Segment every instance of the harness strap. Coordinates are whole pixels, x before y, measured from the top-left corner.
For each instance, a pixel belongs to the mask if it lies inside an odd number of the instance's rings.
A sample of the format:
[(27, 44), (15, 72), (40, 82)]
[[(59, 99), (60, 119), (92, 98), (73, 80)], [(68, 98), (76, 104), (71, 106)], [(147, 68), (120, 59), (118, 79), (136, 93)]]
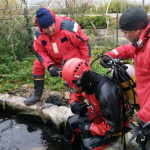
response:
[(137, 129), (137, 125), (136, 127), (133, 123), (129, 123), (130, 128), (131, 127), (134, 132), (133, 136), (129, 139), (128, 143), (128, 147), (130, 147), (131, 142), (133, 141), (135, 137), (137, 137), (138, 130)]
[(136, 136), (136, 143), (138, 144), (138, 148), (139, 150), (140, 146), (144, 149), (147, 142), (148, 139), (149, 141), (149, 133), (148, 135), (149, 131), (149, 128), (147, 129), (140, 127), (142, 126), (137, 126), (132, 123), (129, 123), (129, 125), (132, 129), (134, 132), (133, 136), (129, 139), (128, 144), (129, 149), (131, 144), (131, 143), (134, 139)]

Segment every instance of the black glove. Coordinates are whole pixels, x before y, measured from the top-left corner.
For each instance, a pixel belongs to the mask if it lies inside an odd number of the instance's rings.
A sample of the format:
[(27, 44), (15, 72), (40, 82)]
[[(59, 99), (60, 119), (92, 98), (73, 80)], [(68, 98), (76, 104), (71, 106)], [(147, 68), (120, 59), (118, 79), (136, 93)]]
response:
[(58, 77), (59, 75), (59, 69), (54, 65), (50, 65), (49, 70), (51, 76), (54, 77)]
[(82, 133), (86, 134), (91, 135), (90, 129), (90, 125), (92, 124), (89, 123), (79, 122), (79, 127), (82, 132)]
[(74, 114), (79, 113), (81, 115), (86, 113), (87, 111), (88, 104), (84, 102), (76, 103), (78, 102), (73, 102), (71, 105), (71, 110)]
[(100, 66), (101, 65), (105, 68), (110, 68), (112, 66), (107, 63), (111, 61), (110, 60), (109, 56), (105, 55), (101, 58), (100, 62)]

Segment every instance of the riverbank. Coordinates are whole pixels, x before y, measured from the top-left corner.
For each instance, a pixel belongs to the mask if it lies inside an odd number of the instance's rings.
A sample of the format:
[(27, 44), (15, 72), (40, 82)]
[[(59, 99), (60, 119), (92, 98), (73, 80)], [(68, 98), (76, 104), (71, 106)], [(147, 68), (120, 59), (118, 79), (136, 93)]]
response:
[[(35, 116), (42, 120), (45, 123), (52, 124), (59, 129), (62, 127), (65, 127), (66, 122), (69, 116), (73, 115), (68, 105), (69, 93), (67, 91), (63, 93), (53, 91), (49, 91), (49, 89), (47, 88), (45, 88), (44, 93), (44, 100), (36, 103), (36, 104), (30, 106), (26, 106), (24, 103), (24, 101), (25, 99), (33, 94), (33, 90), (32, 86), (28, 85), (23, 85), (21, 88), (11, 93), (6, 93), (0, 94), (0, 105), (1, 109), (8, 111), (10, 110), (11, 111), (17, 114), (21, 114)], [(58, 105), (59, 103), (59, 107)]]

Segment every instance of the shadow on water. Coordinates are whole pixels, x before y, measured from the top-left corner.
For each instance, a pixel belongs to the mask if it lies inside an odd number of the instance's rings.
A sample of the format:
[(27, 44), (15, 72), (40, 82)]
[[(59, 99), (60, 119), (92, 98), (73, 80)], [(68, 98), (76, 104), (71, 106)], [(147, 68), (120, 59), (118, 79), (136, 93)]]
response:
[(40, 121), (28, 117), (9, 114), (4, 112), (0, 112), (0, 149), (3, 150), (66, 150), (66, 149), (63, 142), (62, 137), (63, 136), (62, 131), (58, 131), (56, 128), (51, 125), (45, 124)]

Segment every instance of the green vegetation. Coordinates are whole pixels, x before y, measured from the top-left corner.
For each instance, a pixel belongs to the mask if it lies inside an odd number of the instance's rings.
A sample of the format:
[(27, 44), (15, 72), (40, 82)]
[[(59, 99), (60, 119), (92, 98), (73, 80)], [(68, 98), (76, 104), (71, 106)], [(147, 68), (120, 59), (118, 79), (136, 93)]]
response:
[(31, 82), (30, 75), (31, 73), (32, 75), (32, 67), (29, 67), (33, 65), (33, 57), (32, 55), (31, 60), (29, 56), (34, 53), (33, 52), (33, 34), (31, 28), (30, 22), (30, 18), (28, 17), (27, 12), (28, 11), (24, 10), (24, 17), (18, 19), (18, 18), (15, 19), (5, 20), (0, 23), (0, 29), (1, 33), (0, 38), (0, 92), (10, 91), (13, 90), (17, 89), (20, 85), (26, 82)]
[[(4, 71), (4, 69), (6, 73), (0, 74), (3, 76), (0, 76), (0, 93), (5, 92), (10, 92), (14, 91), (20, 87), (21, 85), (26, 84), (32, 84), (32, 71), (34, 60), (37, 58), (33, 55), (31, 56), (29, 56), (23, 59), (24, 60), (19, 62), (20, 69), (17, 69), (17, 65), (16, 67), (15, 62), (9, 63), (9, 67), (7, 65), (3, 64), (3, 65), (0, 72)], [(58, 78), (53, 78), (50, 76), (48, 71), (46, 71), (45, 78), (45, 85), (47, 85), (50, 89), (55, 90), (61, 90), (59, 89), (63, 88), (63, 80), (61, 78), (57, 77)], [(8, 71), (4, 68), (7, 68), (5, 67), (12, 68), (10, 74), (7, 73), (10, 72), (10, 70)]]
[[(25, 58), (21, 61), (19, 63), (20, 69), (18, 69), (15, 63), (16, 62), (9, 62), (8, 65), (4, 64), (5, 63), (1, 64), (0, 69), (0, 93), (5, 92), (12, 92), (18, 89), (21, 85), (26, 84), (32, 84), (32, 73), (33, 63), (36, 58), (34, 55), (32, 55)], [(63, 78), (57, 77), (53, 78), (50, 76), (48, 71), (46, 71), (45, 78), (45, 85), (47, 86), (52, 90), (60, 91), (60, 90), (64, 88), (64, 83), (62, 79)], [(92, 65), (92, 70), (97, 72), (101, 74), (102, 74), (106, 73), (106, 69), (100, 67), (99, 62), (99, 60)], [(92, 53), (92, 61), (97, 56), (96, 54), (97, 50), (93, 50)]]
[(102, 16), (90, 16), (87, 18), (84, 16), (80, 16), (72, 18), (77, 21), (80, 25), (82, 29), (93, 29), (93, 28), (89, 20), (90, 19), (98, 30), (99, 29), (102, 28), (100, 29), (105, 28), (106, 28), (106, 19), (104, 15), (100, 15)]
[[(24, 14), (22, 18), (18, 19), (19, 18), (4, 21), (0, 22), (0, 29), (1, 33), (0, 38), (0, 93), (5, 92), (12, 92), (19, 88), (23, 84), (32, 84), (32, 70), (34, 61), (37, 57), (34, 55), (33, 44), (33, 35), (32, 31), (31, 26), (33, 26), (33, 20), (35, 19), (28, 16), (28, 11), (24, 9)], [(105, 16), (106, 6), (101, 6), (97, 8), (94, 6), (89, 6), (85, 4), (80, 7), (70, 4), (67, 10), (72, 19), (76, 20), (80, 25), (83, 29), (87, 29), (87, 34), (90, 40), (92, 51), (92, 55), (91, 62), (96, 58), (106, 52), (114, 48), (115, 46), (113, 42), (106, 38), (103, 44), (100, 39), (97, 35), (97, 33), (93, 30), (93, 26), (91, 25), (90, 20), (91, 20), (97, 29), (106, 28), (106, 21)], [(52, 90), (60, 90), (64, 88), (64, 83), (61, 77), (53, 78), (50, 76), (48, 71), (46, 71), (45, 80), (45, 84)], [(107, 72), (107, 69), (102, 68), (99, 64), (99, 59), (92, 66), (92, 70), (102, 75)], [(116, 0), (110, 6), (109, 12), (116, 12)], [(66, 9), (59, 10), (55, 8), (53, 11), (56, 13), (62, 13), (66, 14)], [(114, 30), (114, 20), (110, 19), (110, 25)], [(123, 11), (124, 6), (121, 6), (121, 3), (118, 4), (119, 11)], [(87, 16), (90, 14), (97, 14), (100, 16)], [(30, 11), (33, 13), (33, 10)], [(87, 14), (85, 15), (82, 14)]]
[[(106, 13), (106, 10), (108, 6), (109, 1), (108, 3), (108, 1), (98, 6), (92, 5), (89, 6), (88, 3), (85, 3), (80, 6), (78, 6), (78, 4), (74, 1), (75, 2), (70, 1), (68, 4), (68, 8), (67, 9), (65, 8), (52, 8), (53, 11), (57, 14), (68, 14), (72, 16), (70, 17), (75, 16), (77, 16), (79, 14), (84, 14), (84, 13), (89, 15), (89, 14), (93, 15), (94, 14), (102, 14)], [(124, 1), (120, 0), (112, 0), (110, 4), (108, 12), (111, 13), (121, 13), (128, 8), (133, 6), (142, 7), (142, 5), (138, 3), (136, 3), (133, 1), (130, 2), (125, 0)], [(147, 4), (148, 5), (144, 5), (144, 9), (147, 13), (149, 10), (149, 5)]]

